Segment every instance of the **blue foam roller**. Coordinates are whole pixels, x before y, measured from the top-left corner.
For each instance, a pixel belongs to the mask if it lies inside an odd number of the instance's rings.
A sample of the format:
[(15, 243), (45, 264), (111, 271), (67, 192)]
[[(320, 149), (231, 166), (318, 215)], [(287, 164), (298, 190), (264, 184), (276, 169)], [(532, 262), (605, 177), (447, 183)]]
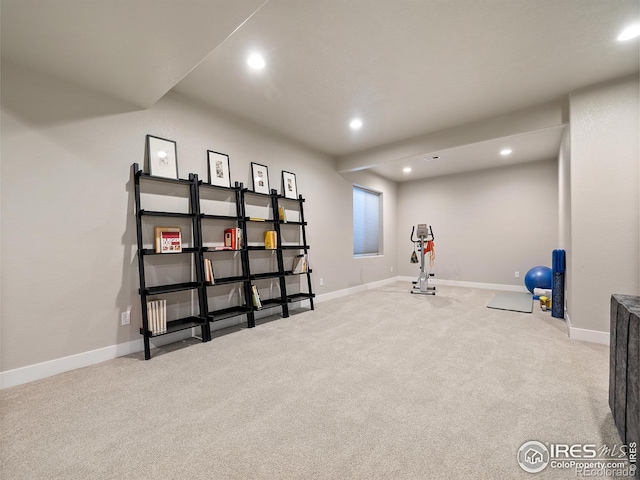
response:
[(553, 272), (552, 299), (552, 317), (559, 318), (564, 318), (564, 306), (565, 274), (562, 272)]

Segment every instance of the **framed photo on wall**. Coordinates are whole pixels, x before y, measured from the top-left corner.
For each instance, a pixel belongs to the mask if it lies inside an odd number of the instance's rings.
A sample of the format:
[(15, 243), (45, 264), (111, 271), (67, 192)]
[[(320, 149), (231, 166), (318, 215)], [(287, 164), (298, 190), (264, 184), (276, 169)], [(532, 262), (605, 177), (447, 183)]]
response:
[(208, 169), (209, 183), (212, 185), (224, 187), (231, 187), (229, 160), (229, 156), (223, 153), (207, 150), (208, 158)]
[(268, 170), (267, 166), (252, 162), (251, 163), (251, 168), (253, 187), (253, 191), (257, 193), (269, 194), (270, 192), (268, 174)]
[(291, 199), (297, 199), (298, 197), (297, 190), (296, 175), (293, 173), (285, 171), (282, 171), (283, 193), (283, 197)]
[(149, 167), (149, 174), (155, 176), (163, 177), (167, 178), (178, 179), (177, 156), (177, 149), (176, 142), (174, 141), (150, 135), (146, 135), (147, 159)]

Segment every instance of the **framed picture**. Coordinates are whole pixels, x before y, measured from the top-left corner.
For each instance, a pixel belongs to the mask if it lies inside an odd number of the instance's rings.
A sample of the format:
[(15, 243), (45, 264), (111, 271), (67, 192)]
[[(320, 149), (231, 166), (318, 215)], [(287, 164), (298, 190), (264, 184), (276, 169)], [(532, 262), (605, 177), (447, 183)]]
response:
[(269, 194), (270, 192), (268, 174), (268, 170), (267, 166), (251, 162), (252, 177), (253, 185), (253, 191), (257, 193)]
[(212, 185), (224, 187), (231, 187), (229, 160), (229, 156), (223, 153), (207, 150), (208, 158), (208, 167), (209, 183)]
[(149, 167), (149, 174), (155, 176), (163, 177), (167, 178), (178, 179), (177, 156), (176, 142), (174, 141), (161, 138), (150, 135), (146, 135), (147, 145), (147, 159)]
[(293, 173), (285, 171), (282, 171), (283, 192), (284, 198), (294, 199), (298, 199), (297, 190), (296, 175)]

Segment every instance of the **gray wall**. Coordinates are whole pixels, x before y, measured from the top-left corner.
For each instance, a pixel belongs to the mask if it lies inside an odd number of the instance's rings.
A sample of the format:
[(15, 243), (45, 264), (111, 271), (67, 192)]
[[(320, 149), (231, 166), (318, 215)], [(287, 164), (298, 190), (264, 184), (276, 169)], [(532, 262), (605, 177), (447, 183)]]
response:
[[(356, 261), (352, 254), (351, 222), (352, 183), (336, 172), (333, 159), (213, 110), (200, 107), (184, 97), (171, 93), (148, 110), (132, 111), (117, 102), (54, 79), (4, 63), (2, 67), (2, 259), (2, 304), (1, 367), (4, 371), (139, 339), (140, 314), (131, 174), (131, 163), (143, 163), (145, 134), (152, 134), (177, 141), (179, 170), (182, 177), (192, 172), (206, 179), (206, 149), (213, 149), (230, 154), (232, 179), (250, 185), (250, 161), (268, 165), (271, 185), (280, 188), (281, 169), (297, 173), (298, 190), (307, 200), (305, 205), (315, 292), (322, 294), (396, 275), (389, 272), (393, 253), (380, 265), (374, 261)], [(120, 312), (132, 308), (131, 326), (120, 326)], [(394, 209), (393, 187), (385, 195)], [(392, 241), (386, 246), (395, 249)]]
[[(558, 172), (556, 160), (547, 160), (506, 167), (403, 183), (399, 189), (398, 210), (398, 259), (400, 276), (418, 276), (419, 266), (408, 263), (414, 247), (409, 239), (412, 225), (427, 223), (432, 225), (435, 236), (436, 256), (434, 270), (437, 279), (523, 286), (525, 273), (532, 267), (538, 265), (551, 266), (552, 249), (557, 248), (558, 224)], [(520, 271), (520, 279), (515, 278), (515, 271)]]
[(570, 97), (571, 146), (571, 261), (568, 265), (570, 280), (568, 287), (568, 313), (573, 327), (604, 332), (609, 332), (609, 305), (611, 293), (639, 295), (640, 291), (640, 226), (639, 171), (640, 155), (639, 84), (637, 76), (575, 92)]

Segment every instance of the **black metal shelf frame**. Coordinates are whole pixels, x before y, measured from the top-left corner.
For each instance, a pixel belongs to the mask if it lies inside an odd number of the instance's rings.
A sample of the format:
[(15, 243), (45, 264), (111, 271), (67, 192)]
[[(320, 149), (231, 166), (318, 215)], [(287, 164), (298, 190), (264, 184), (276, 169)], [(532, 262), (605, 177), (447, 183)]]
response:
[[(132, 168), (134, 187), (137, 239), (137, 254), (138, 259), (142, 325), (140, 331), (143, 336), (145, 360), (150, 359), (150, 339), (159, 336), (195, 327), (200, 327), (202, 342), (207, 341), (210, 337), (207, 323), (204, 319), (206, 309), (203, 309), (202, 296), (202, 271), (198, 258), (201, 254), (201, 245), (198, 241), (199, 219), (194, 209), (195, 202), (197, 198), (197, 175), (189, 174), (189, 180), (165, 178), (146, 174), (140, 169), (138, 163), (133, 163)], [(184, 261), (185, 254), (195, 256), (196, 281), (148, 287), (146, 283), (145, 266), (145, 256), (157, 255), (154, 249), (145, 249), (143, 235), (143, 217), (187, 218), (191, 220), (192, 236), (194, 240), (194, 247), (185, 248), (181, 254), (174, 254), (177, 261)], [(199, 299), (200, 316), (192, 316), (167, 322), (167, 328), (165, 332), (159, 333), (152, 333), (149, 328), (149, 316), (147, 308), (148, 297), (167, 293), (184, 291), (197, 290)], [(142, 208), (141, 197), (141, 180), (148, 181), (169, 183), (189, 186), (189, 203), (191, 211), (189, 213), (146, 210)]]
[[(173, 179), (154, 176), (144, 173), (135, 162), (132, 167), (134, 176), (138, 255), (140, 282), (139, 290), (142, 308), (142, 327), (139, 332), (144, 336), (145, 360), (150, 358), (150, 339), (156, 337), (200, 326), (203, 343), (211, 339), (210, 323), (242, 315), (246, 316), (248, 329), (255, 326), (255, 308), (252, 303), (252, 281), (277, 280), (281, 296), (262, 301), (263, 309), (267, 307), (281, 307), (283, 317), (289, 317), (289, 303), (307, 299), (314, 310), (311, 280), (311, 269), (299, 274), (284, 268), (283, 252), (289, 250), (302, 250), (306, 255), (310, 247), (307, 243), (303, 204), (305, 200), (301, 196), (294, 200), (278, 195), (275, 189), (269, 194), (258, 193), (243, 187), (242, 183), (237, 182), (231, 187), (216, 186), (200, 181), (197, 175), (191, 173), (188, 179)], [(192, 255), (195, 266), (195, 281), (164, 285), (146, 286), (144, 257), (156, 255), (155, 249), (143, 248), (142, 225), (144, 217), (186, 218), (191, 220), (194, 247), (184, 248), (175, 261), (184, 261), (184, 255)], [(198, 297), (199, 314), (167, 322), (167, 331), (153, 334), (149, 329), (149, 319), (147, 309), (147, 298), (151, 296), (195, 289)], [(141, 208), (140, 180), (148, 180), (189, 186), (189, 213), (146, 210)], [(243, 247), (235, 250), (207, 247), (203, 245), (202, 221), (234, 221), (243, 233)], [(205, 254), (239, 251), (242, 270), (242, 275), (218, 278), (210, 285), (205, 279)], [(210, 189), (232, 192), (236, 206), (236, 215), (214, 215), (201, 212), (200, 189)], [(245, 304), (210, 311), (207, 296), (208, 289), (241, 282)], [(267, 249), (263, 246), (247, 246), (247, 223), (255, 224), (260, 223), (269, 224), (276, 232), (278, 243), (276, 249)], [(251, 274), (250, 252), (275, 251), (277, 263), (277, 271)], [(272, 219), (252, 219), (246, 215), (247, 196), (266, 197), (270, 199)], [(293, 202), (299, 205), (300, 221), (285, 222), (278, 220), (279, 202)], [(308, 292), (287, 294), (286, 278), (306, 274)], [(302, 245), (282, 245), (281, 228), (301, 228)]]

